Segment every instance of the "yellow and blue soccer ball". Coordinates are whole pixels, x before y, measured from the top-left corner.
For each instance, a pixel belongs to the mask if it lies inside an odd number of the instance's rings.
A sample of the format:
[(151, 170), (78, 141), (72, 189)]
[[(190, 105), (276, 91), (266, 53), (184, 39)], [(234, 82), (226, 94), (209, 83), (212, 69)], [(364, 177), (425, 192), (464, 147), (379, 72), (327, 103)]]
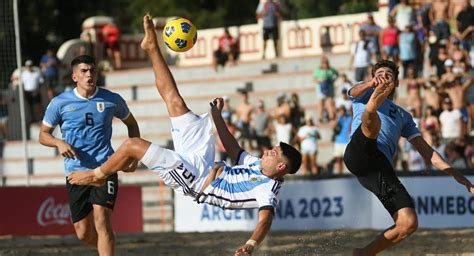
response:
[(183, 18), (178, 18), (169, 20), (166, 24), (162, 34), (165, 44), (172, 50), (178, 52), (184, 52), (189, 50), (193, 47), (196, 42), (197, 38), (197, 31), (196, 27), (192, 23), (192, 22), (187, 19)]

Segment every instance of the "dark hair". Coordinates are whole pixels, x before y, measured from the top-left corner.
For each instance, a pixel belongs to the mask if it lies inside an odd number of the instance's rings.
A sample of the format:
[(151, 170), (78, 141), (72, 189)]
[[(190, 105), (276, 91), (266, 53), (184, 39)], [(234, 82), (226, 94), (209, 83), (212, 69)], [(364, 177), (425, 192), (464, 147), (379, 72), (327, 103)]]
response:
[(398, 78), (399, 72), (397, 65), (393, 62), (388, 60), (384, 60), (377, 62), (372, 68), (371, 74), (373, 78), (375, 75), (375, 73), (378, 69), (386, 67), (387, 68), (391, 69), (394, 75), (395, 80), (399, 79)]
[(302, 159), (301, 153), (296, 149), (292, 146), (286, 143), (280, 141), (279, 145), (283, 153), (288, 159), (289, 163), (288, 164), (288, 172), (289, 174), (293, 174), (297, 172), (300, 167)]
[(95, 62), (95, 58), (89, 55), (82, 55), (75, 57), (71, 62), (71, 68), (73, 69), (78, 65), (82, 63), (89, 64), (96, 64)]

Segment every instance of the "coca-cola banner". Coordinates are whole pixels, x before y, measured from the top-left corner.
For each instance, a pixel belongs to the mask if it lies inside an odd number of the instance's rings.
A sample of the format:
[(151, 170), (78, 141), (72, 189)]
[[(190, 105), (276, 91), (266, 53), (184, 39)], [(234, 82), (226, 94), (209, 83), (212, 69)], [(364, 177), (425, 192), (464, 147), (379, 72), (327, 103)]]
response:
[[(65, 187), (0, 187), (0, 201), (2, 205), (2, 209), (0, 212), (0, 235), (42, 235), (65, 234), (75, 234), (71, 220), (66, 188)], [(143, 232), (142, 198), (141, 195), (141, 187), (137, 186), (121, 186), (118, 194), (116, 203), (113, 214), (113, 228), (115, 232), (120, 233)]]

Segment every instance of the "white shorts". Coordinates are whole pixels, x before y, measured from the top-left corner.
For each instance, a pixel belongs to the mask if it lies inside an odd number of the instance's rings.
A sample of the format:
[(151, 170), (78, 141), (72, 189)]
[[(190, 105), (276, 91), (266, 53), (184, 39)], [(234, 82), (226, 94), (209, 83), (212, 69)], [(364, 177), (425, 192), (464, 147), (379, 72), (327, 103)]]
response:
[(343, 157), (345, 152), (345, 150), (347, 146), (347, 144), (336, 144), (338, 143), (334, 144), (334, 157)]
[(215, 141), (212, 129), (212, 123), (207, 113), (199, 116), (190, 111), (182, 116), (171, 118), (172, 129), (171, 130), (175, 151), (160, 147), (155, 144), (151, 144), (141, 160), (143, 164), (160, 175), (167, 186), (171, 187), (177, 192), (195, 197), (199, 191), (210, 169), (214, 165), (215, 147)]

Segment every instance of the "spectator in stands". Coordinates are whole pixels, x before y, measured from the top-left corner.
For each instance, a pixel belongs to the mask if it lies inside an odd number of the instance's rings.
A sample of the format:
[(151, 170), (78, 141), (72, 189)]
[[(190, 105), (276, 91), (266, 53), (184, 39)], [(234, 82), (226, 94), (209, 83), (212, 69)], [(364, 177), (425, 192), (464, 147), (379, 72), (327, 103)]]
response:
[(120, 48), (120, 44), (119, 44), (121, 32), (119, 28), (111, 21), (105, 25), (101, 30), (101, 31), (105, 45), (105, 49), (108, 57), (111, 62), (113, 62), (114, 69), (118, 69), (117, 70), (122, 68), (122, 62)]
[[(433, 142), (429, 145), (432, 146), (435, 150), (435, 151), (439, 153), (443, 158), (444, 159), (446, 159), (446, 154), (445, 150), (446, 146), (446, 143), (442, 141), (441, 136), (440, 138), (439, 134), (433, 134), (432, 141)], [(432, 168), (434, 168), (433, 166)]]
[(447, 142), (454, 141), (462, 137), (462, 129), (461, 110), (453, 108), (453, 104), (449, 98), (445, 98), (442, 105), (443, 109), (439, 117), (441, 128), (441, 134), (444, 141)]
[(79, 54), (77, 55), (89, 55), (95, 58), (95, 46), (93, 41), (92, 40), (92, 36), (90, 32), (89, 31), (85, 31), (81, 34), (80, 38), (82, 42), (81, 46), (80, 47)]
[(255, 137), (259, 154), (262, 155), (265, 150), (272, 148), (271, 136), (272, 134), (272, 125), (271, 127), (272, 117), (267, 112), (265, 108), (264, 100), (258, 100), (256, 108), (252, 118), (252, 126), (255, 132)]
[(434, 115), (434, 111), (432, 106), (427, 106), (425, 110), (425, 112), (424, 116), (421, 120), (420, 125), (420, 130), (422, 133), (422, 135), (426, 141), (430, 144), (431, 144), (434, 135), (439, 134), (440, 130), (440, 125), (438, 117)]
[(237, 122), (237, 127), (240, 133), (239, 143), (242, 147), (248, 151), (252, 149), (253, 132), (250, 123), (252, 114), (254, 110), (253, 106), (250, 104), (248, 92), (245, 90), (240, 90), (239, 92), (241, 96), (241, 100), (240, 104), (236, 107), (235, 113), (238, 119)]
[(355, 68), (355, 82), (359, 82), (364, 81), (368, 78), (369, 67), (371, 63), (371, 58), (374, 51), (374, 46), (371, 41), (367, 39), (363, 30), (359, 31), (359, 41), (354, 44), (351, 49), (351, 59), (349, 63), (349, 69)]
[(231, 107), (230, 102), (229, 96), (225, 95), (221, 98), (223, 98), (224, 103), (223, 107), (222, 112), (224, 115), (228, 115), (231, 122), (234, 122), (233, 117), (235, 110)]
[(468, 88), (472, 85), (472, 76), (462, 70), (457, 70), (453, 67), (454, 63), (451, 59), (445, 60), (446, 73), (442, 76), (439, 82), (442, 88), (448, 95), (455, 109), (463, 110), (466, 106), (466, 92)]
[(289, 101), (290, 109), (290, 122), (296, 131), (302, 126), (304, 125), (305, 121), (305, 110), (300, 104), (300, 102), (299, 97), (297, 93), (292, 93), (290, 97), (290, 103)]
[(362, 25), (360, 29), (364, 31), (365, 33), (366, 38), (370, 41), (371, 41), (374, 47), (374, 53), (376, 57), (377, 60), (379, 60), (383, 57), (381, 57), (381, 53), (379, 41), (379, 37), (381, 29), (381, 27), (375, 23), (374, 17), (373, 17), (372, 13), (368, 13), (366, 22)]
[(60, 88), (60, 84), (58, 80), (59, 74), (59, 70), (60, 62), (56, 55), (54, 50), (51, 47), (41, 58), (40, 65), (42, 72), (43, 77), (48, 90), (48, 97), (49, 101), (63, 91)]
[(413, 29), (413, 26), (409, 23), (401, 33), (399, 37), (400, 59), (402, 63), (403, 69), (403, 78), (407, 78), (407, 71), (410, 66), (415, 69), (415, 73), (417, 72), (416, 68), (415, 63), (417, 56), (417, 50), (416, 52), (418, 41), (416, 40), (416, 36)]
[(273, 119), (277, 120), (278, 116), (283, 115), (289, 120), (290, 120), (291, 114), (291, 106), (290, 106), (288, 97), (286, 93), (281, 93), (276, 97), (277, 105), (273, 112)]
[(391, 59), (392, 60), (396, 63), (398, 63), (399, 59), (399, 46), (398, 48), (400, 30), (396, 27), (394, 18), (389, 16), (388, 21), (388, 26), (384, 29), (381, 32), (381, 38), (380, 42), (382, 51), (382, 57), (387, 60)]
[(40, 88), (44, 81), (42, 77), (41, 73), (38, 69), (33, 66), (33, 61), (28, 59), (25, 63), (25, 69), (21, 73), (20, 79), (23, 85), (24, 93), (28, 111), (30, 114), (30, 123), (36, 123), (40, 121), (43, 115), (42, 110), (41, 101)]
[(289, 120), (286, 115), (280, 114), (282, 115), (277, 116), (276, 120), (273, 125), (275, 132), (275, 142), (279, 142), (280, 141), (289, 144), (293, 144), (293, 141), (292, 134), (294, 134), (293, 127), (289, 121)]
[(414, 113), (417, 117), (421, 116), (422, 106), (421, 92), (421, 88), (423, 83), (423, 80), (417, 78), (417, 74), (415, 70), (414, 66), (409, 66), (407, 72), (406, 86), (407, 90), (407, 101), (410, 106), (414, 108)]
[(435, 33), (437, 40), (448, 40), (451, 34), (448, 22), (449, 1), (441, 0), (434, 0), (432, 6), (429, 13), (430, 17), (431, 24), (431, 28)]
[(231, 65), (235, 65), (237, 58), (238, 60), (239, 52), (238, 45), (237, 41), (229, 32), (228, 28), (224, 28), (224, 34), (219, 38), (218, 43), (218, 49), (214, 52), (213, 65), (216, 72), (218, 71), (218, 66), (224, 67), (229, 60)]
[(410, 148), (408, 151), (408, 170), (411, 171), (423, 171), (427, 170), (425, 162), (421, 155), (413, 148)]
[[(335, 94), (335, 90), (334, 86), (336, 79), (340, 76), (337, 70), (331, 67), (328, 58), (324, 55), (321, 60), (321, 63), (319, 68), (315, 70), (313, 74), (314, 80), (318, 85), (316, 89), (317, 93), (317, 99), (319, 99), (319, 122), (326, 122), (334, 119), (336, 111), (334, 98)], [(325, 109), (327, 112), (327, 121), (324, 115)]]
[(471, 4), (471, 0), (465, 0), (464, 6), (462, 10), (458, 14), (456, 18), (457, 26), (458, 33), (456, 35), (461, 42), (463, 49), (469, 52), (471, 50), (471, 46), (473, 42), (472, 38), (474, 29), (474, 9)]
[(465, 70), (465, 67), (461, 67), (467, 63), (465, 62), (468, 61), (470, 57), (468, 51), (467, 51), (461, 47), (461, 41), (457, 39), (454, 39), (451, 45), (450, 50), (450, 55), (454, 62), (455, 66), (456, 66), (460, 67)]
[(425, 104), (427, 107), (431, 107), (433, 109), (433, 113), (436, 117), (437, 116), (441, 113), (441, 103), (440, 88), (438, 84), (439, 79), (438, 79), (437, 75), (433, 74), (426, 79), (423, 79), (424, 95)]
[(305, 118), (305, 123), (302, 127), (298, 129), (295, 140), (299, 143), (300, 147), (300, 151), (302, 155), (302, 175), (309, 175), (307, 174), (318, 175), (319, 173), (319, 169), (317, 160), (318, 148), (318, 140), (321, 138), (318, 129), (314, 124), (313, 119), (309, 116)]
[(436, 74), (440, 79), (445, 72), (445, 63), (449, 58), (449, 54), (446, 47), (446, 43), (445, 41), (441, 41), (437, 47), (437, 53), (435, 58), (434, 58), (432, 63), (433, 63), (436, 69)]
[(468, 166), (466, 161), (464, 157), (464, 148), (453, 141), (449, 141), (446, 146), (445, 152), (446, 152), (447, 161), (453, 168), (460, 169), (467, 169)]
[(342, 174), (344, 169), (343, 158), (346, 147), (350, 140), (350, 134), (352, 119), (352, 108), (346, 109), (343, 105), (338, 108), (338, 116), (337, 121), (334, 122), (334, 158), (335, 162), (334, 167), (335, 171), (339, 174)]
[(470, 0), (450, 0), (449, 3), (449, 11), (448, 16), (450, 20), (450, 22), (456, 20), (456, 18), (461, 11), (465, 8), (466, 2), (470, 4)]
[(341, 108), (339, 107), (344, 106), (346, 110), (348, 110), (352, 108), (352, 101), (347, 94), (347, 93), (353, 85), (351, 81), (350, 81), (345, 73), (344, 73), (340, 75), (340, 82), (338, 86), (338, 94), (335, 101), (335, 105), (336, 109)]
[(396, 22), (397, 27), (401, 29), (404, 29), (407, 25), (411, 24), (414, 19), (414, 10), (412, 6), (410, 4), (408, 0), (402, 0), (401, 2), (394, 7), (390, 14), (390, 16), (394, 18)]
[(261, 1), (257, 8), (256, 12), (257, 20), (261, 18), (263, 19), (263, 53), (262, 58), (265, 59), (266, 50), (267, 44), (268, 39), (272, 39), (274, 43), (275, 56), (278, 57), (279, 55), (278, 51), (279, 41), (279, 21), (283, 15), (278, 1), (274, 0), (265, 0)]

